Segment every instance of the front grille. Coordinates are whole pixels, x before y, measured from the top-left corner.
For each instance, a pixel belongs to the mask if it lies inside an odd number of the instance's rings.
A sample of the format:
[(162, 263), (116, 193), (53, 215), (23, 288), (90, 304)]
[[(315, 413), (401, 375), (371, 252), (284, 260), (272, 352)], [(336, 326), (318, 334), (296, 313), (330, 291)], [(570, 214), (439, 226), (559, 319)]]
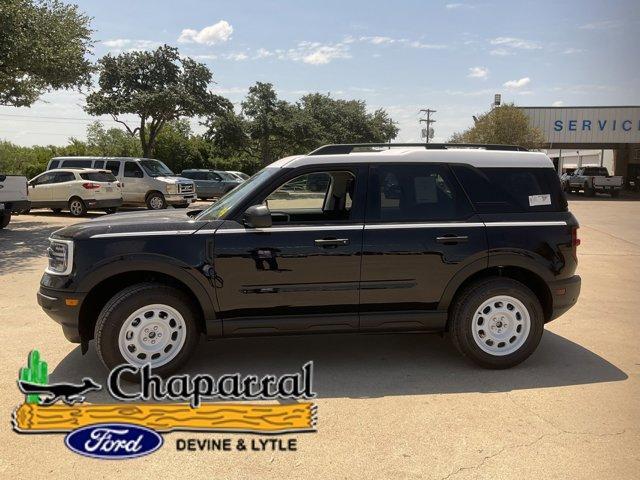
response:
[(179, 184), (179, 193), (193, 193), (194, 191), (194, 184), (190, 184), (192, 183), (188, 184)]

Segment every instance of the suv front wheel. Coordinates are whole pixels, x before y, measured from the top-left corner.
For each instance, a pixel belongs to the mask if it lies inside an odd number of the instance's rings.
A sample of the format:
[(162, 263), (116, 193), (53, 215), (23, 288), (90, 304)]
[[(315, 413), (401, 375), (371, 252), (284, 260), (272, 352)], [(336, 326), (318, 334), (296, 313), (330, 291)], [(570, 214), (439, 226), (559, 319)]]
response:
[(155, 373), (165, 377), (185, 364), (195, 349), (199, 338), (199, 333), (196, 320), (197, 314), (189, 297), (180, 290), (159, 283), (141, 283), (127, 288), (115, 295), (103, 308), (98, 318), (95, 329), (96, 348), (99, 357), (108, 369), (124, 363), (140, 366), (149, 363)]
[(512, 367), (520, 363), (530, 356), (539, 344), (544, 328), (544, 316), (539, 300), (531, 290), (521, 283), (512, 279), (495, 277), (480, 281), (469, 286), (458, 296), (451, 312), (450, 332), (453, 343), (460, 353), (485, 368), (500, 369)]

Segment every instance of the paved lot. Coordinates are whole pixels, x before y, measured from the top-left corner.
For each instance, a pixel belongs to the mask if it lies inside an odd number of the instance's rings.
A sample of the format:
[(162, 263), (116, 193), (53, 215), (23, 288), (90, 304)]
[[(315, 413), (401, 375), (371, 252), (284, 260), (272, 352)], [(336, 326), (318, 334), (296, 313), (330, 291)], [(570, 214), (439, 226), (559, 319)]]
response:
[[(185, 434), (166, 434), (164, 448), (151, 456), (124, 462), (95, 461), (75, 455), (64, 447), (62, 435), (17, 435), (10, 430), (9, 420), (12, 409), (22, 400), (14, 382), (30, 348), (38, 347), (49, 362), (53, 379), (77, 380), (85, 374), (101, 380), (105, 373), (92, 350), (83, 358), (77, 346), (67, 343), (60, 330), (39, 308), (34, 297), (45, 262), (46, 239), (54, 229), (74, 222), (71, 218), (46, 213), (17, 217), (8, 230), (0, 232), (0, 404), (0, 478), (85, 478), (89, 474), (94, 478), (416, 478), (453, 479), (476, 478), (637, 478), (640, 470), (640, 330), (638, 326), (640, 306), (640, 201), (611, 200), (605, 197), (589, 200), (575, 198), (570, 207), (582, 224), (579, 273), (583, 276), (583, 290), (578, 306), (548, 326), (539, 349), (525, 364), (507, 371), (485, 371), (462, 361), (447, 340), (435, 335), (366, 335), (227, 340), (201, 344), (189, 371), (261, 373), (293, 371), (312, 358), (316, 365), (314, 385), (320, 397), (318, 433), (298, 435), (298, 452), (176, 452), (175, 439)], [(234, 435), (193, 435), (188, 438), (234, 437)]]

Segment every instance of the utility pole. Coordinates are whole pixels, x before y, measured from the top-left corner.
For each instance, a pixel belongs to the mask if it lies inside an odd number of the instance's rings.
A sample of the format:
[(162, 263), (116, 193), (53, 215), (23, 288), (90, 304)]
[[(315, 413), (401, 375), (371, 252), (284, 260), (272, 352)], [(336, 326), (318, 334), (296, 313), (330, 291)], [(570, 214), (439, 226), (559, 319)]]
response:
[(429, 139), (433, 136), (433, 129), (431, 128), (431, 124), (437, 122), (431, 118), (431, 114), (436, 113), (436, 111), (428, 108), (426, 109), (421, 109), (420, 112), (422, 114), (426, 114), (426, 118), (420, 118), (419, 121), (421, 123), (426, 123), (426, 135), (424, 135), (426, 143), (429, 143)]

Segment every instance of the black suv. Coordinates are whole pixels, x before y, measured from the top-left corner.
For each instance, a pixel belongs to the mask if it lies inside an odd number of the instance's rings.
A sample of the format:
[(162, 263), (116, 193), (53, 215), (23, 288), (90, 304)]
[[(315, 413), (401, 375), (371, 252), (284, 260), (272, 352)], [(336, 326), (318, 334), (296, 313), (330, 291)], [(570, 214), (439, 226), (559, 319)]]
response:
[(108, 368), (122, 363), (149, 364), (160, 374), (170, 373), (188, 360), (202, 333), (209, 338), (259, 335), (350, 332), (447, 331), (460, 353), (487, 368), (507, 368), (524, 360), (536, 349), (546, 324), (576, 304), (581, 280), (575, 273), (578, 222), (570, 212), (553, 165), (545, 154), (525, 151), (519, 147), (421, 144), (373, 145), (328, 145), (306, 155), (285, 158), (269, 165), (205, 210), (122, 213), (67, 227), (55, 232), (50, 239), (49, 265), (41, 281), (38, 300), (46, 313), (61, 325), (68, 340), (81, 343), (83, 352), (94, 338), (98, 354)]

